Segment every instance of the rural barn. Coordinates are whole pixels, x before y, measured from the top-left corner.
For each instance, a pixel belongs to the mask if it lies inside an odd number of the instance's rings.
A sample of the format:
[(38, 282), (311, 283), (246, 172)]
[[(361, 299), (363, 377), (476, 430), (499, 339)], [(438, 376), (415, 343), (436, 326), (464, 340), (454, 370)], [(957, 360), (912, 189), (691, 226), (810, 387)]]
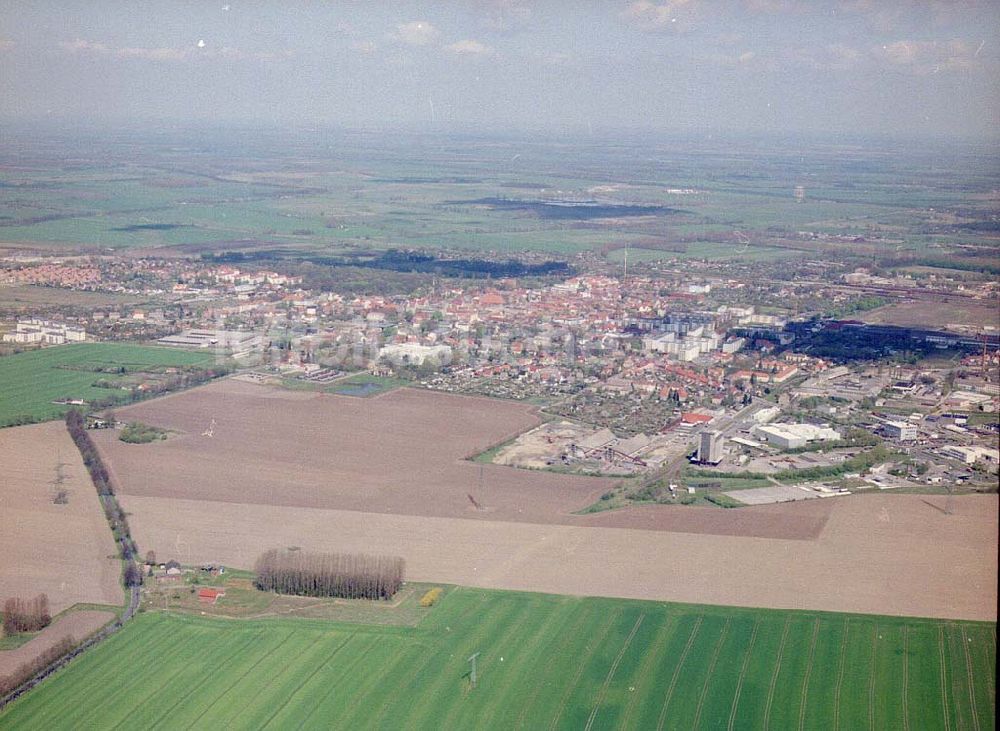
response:
[(198, 590), (198, 599), (200, 603), (211, 604), (215, 604), (219, 598), (225, 596), (225, 590), (209, 587), (205, 587)]

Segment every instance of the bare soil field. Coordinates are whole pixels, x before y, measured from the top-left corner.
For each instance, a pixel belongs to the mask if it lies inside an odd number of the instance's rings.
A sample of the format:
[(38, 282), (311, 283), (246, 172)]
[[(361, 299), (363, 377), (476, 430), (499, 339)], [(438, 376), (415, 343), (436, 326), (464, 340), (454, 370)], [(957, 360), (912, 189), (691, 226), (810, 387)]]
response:
[(118, 410), (119, 418), (134, 419), (177, 432), (168, 440), (142, 445), (122, 443), (111, 431), (93, 433), (121, 494), (466, 519), (612, 527), (810, 540), (821, 531), (828, 512), (823, 507), (807, 513), (786, 513), (777, 505), (746, 512), (676, 506), (653, 506), (585, 515), (572, 514), (596, 501), (616, 480), (519, 469), (502, 465), (472, 463), (465, 459), (536, 425), (539, 420), (531, 406), (497, 400), (402, 389), (367, 399), (280, 389), (228, 379), (193, 390)]
[(272, 547), (301, 546), (304, 550), (385, 553), (406, 557), (408, 579), (494, 588), (744, 606), (805, 609), (996, 621), (998, 496), (955, 497), (953, 515), (943, 514), (943, 498), (881, 494), (777, 506), (787, 513), (831, 506), (825, 529), (812, 541), (627, 529), (440, 518), (128, 495), (123, 500), (141, 549), (153, 548), (160, 557), (176, 557), (184, 563), (217, 561), (248, 569), (260, 553)]
[(677, 506), (652, 506), (584, 515), (572, 513), (595, 500), (613, 481), (473, 463), (463, 459), (538, 424), (531, 407), (507, 402), (402, 389), (369, 399), (280, 390), (230, 380), (119, 410), (119, 416), (180, 432), (167, 441), (145, 445), (123, 444), (110, 432), (96, 433), (141, 550), (190, 563), (217, 561), (248, 569), (265, 549), (295, 546), (308, 550), (398, 554), (407, 559), (409, 580), (561, 593), (782, 608), (799, 608), (951, 618), (994, 619), (996, 614), (998, 496), (959, 497), (955, 515), (946, 515), (936, 499), (913, 495), (869, 495), (726, 510)]
[(123, 494), (243, 503), (477, 519), (550, 522), (592, 503), (615, 483), (611, 480), (520, 470), (498, 465), (481, 465), (465, 459), (536, 425), (539, 420), (530, 406), (509, 402), (404, 389), (365, 399), (310, 392), (294, 392), (229, 379), (198, 389), (118, 410), (119, 419), (136, 420), (179, 433), (165, 441), (143, 445), (122, 443), (113, 432), (94, 432), (95, 441), (110, 466), (119, 489)]
[(964, 303), (946, 303), (908, 302), (890, 305), (859, 314), (858, 318), (866, 323), (937, 328), (946, 328), (950, 325), (969, 326), (979, 328), (985, 325), (1000, 326), (1000, 309), (995, 301), (972, 302)]
[(12, 650), (0, 651), (0, 676), (10, 675), (23, 664), (32, 660), (67, 636), (71, 636), (75, 641), (81, 641), (115, 618), (115, 613), (108, 611), (83, 610), (70, 612), (60, 617), (25, 644)]
[[(77, 602), (120, 605), (124, 597), (119, 582), (120, 563), (115, 557), (116, 548), (99, 504), (97, 495), (79, 455), (62, 422), (0, 429), (0, 591), (0, 599), (15, 596), (32, 597), (42, 592), (48, 595), (51, 610), (54, 615)], [(54, 498), (58, 489), (66, 490), (68, 503), (55, 505)]]
[(819, 537), (825, 527), (832, 508), (829, 500), (816, 500), (807, 505), (773, 504), (734, 509), (724, 509), (712, 507), (693, 507), (678, 505), (651, 505), (633, 506), (608, 512), (578, 516), (560, 521), (566, 524), (600, 527), (609, 527), (729, 536), (736, 536), (793, 540), (813, 540)]

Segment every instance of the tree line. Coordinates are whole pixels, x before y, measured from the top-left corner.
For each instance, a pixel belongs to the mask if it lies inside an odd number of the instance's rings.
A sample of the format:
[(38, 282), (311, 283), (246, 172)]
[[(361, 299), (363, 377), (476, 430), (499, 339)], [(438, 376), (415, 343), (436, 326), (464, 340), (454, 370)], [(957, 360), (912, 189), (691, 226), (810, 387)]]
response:
[(5, 634), (10, 635), (23, 632), (37, 632), (47, 626), (51, 620), (48, 596), (43, 593), (32, 599), (25, 599), (18, 597), (8, 598), (3, 604), (3, 629)]
[(317, 553), (272, 549), (261, 555), (255, 565), (255, 586), (259, 589), (283, 594), (360, 599), (390, 599), (403, 583), (405, 561), (400, 557), (378, 555)]
[(73, 651), (75, 647), (75, 642), (72, 636), (67, 635), (58, 641), (54, 645), (43, 651), (37, 656), (21, 664), (17, 669), (7, 676), (0, 676), (0, 700), (8, 694), (16, 690), (42, 670), (57, 660)]
[(141, 572), (135, 564), (133, 560), (137, 553), (136, 546), (132, 538), (126, 516), (116, 498), (107, 469), (87, 430), (85, 418), (79, 410), (73, 409), (66, 413), (66, 424), (70, 435), (77, 447), (97, 492), (106, 517), (119, 549), (120, 558), (126, 563), (123, 572), (123, 583), (128, 587), (140, 585), (142, 580)]
[(91, 400), (90, 406), (94, 411), (114, 406), (132, 403), (176, 391), (194, 387), (228, 374), (232, 369), (224, 364), (187, 371), (156, 381), (144, 382), (141, 389), (136, 385), (123, 393), (119, 392), (124, 382), (109, 380), (100, 380), (92, 384), (94, 386), (112, 389), (118, 392), (113, 396)]

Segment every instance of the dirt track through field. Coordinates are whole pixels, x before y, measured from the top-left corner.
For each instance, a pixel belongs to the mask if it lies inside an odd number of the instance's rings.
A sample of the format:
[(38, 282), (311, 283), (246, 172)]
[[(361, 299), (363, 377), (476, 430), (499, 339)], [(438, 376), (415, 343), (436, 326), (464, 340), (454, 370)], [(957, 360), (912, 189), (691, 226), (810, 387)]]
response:
[[(13, 596), (32, 597), (40, 593), (47, 593), (53, 615), (78, 602), (120, 605), (124, 598), (118, 582), (120, 563), (115, 557), (116, 548), (110, 530), (99, 505), (98, 497), (77, 449), (62, 422), (0, 429), (0, 597), (0, 601)], [(68, 503), (59, 505), (53, 502), (61, 478), (61, 487), (67, 491)]]

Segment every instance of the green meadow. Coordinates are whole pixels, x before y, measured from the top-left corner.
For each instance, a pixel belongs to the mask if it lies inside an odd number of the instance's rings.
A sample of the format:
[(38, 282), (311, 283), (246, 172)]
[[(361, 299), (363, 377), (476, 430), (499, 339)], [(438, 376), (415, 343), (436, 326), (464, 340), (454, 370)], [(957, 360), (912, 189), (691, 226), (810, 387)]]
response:
[[(198, 728), (635, 729), (993, 729), (996, 640), (994, 624), (794, 611), (762, 610), (454, 588), (412, 628), (285, 619), (243, 621), (164, 612), (143, 612), (124, 629), (0, 713), (0, 728), (35, 729), (120, 728)], [(469, 658), (477, 652), (477, 683), (471, 683)]]
[(143, 373), (154, 372), (173, 367), (194, 367), (212, 365), (214, 354), (151, 346), (142, 346), (120, 343), (81, 343), (57, 346), (0, 357), (0, 426), (29, 421), (40, 421), (61, 417), (69, 407), (52, 402), (61, 399), (82, 399), (87, 401), (120, 395), (123, 401), (127, 392), (119, 388), (100, 387), (93, 384), (118, 378), (141, 379)]

